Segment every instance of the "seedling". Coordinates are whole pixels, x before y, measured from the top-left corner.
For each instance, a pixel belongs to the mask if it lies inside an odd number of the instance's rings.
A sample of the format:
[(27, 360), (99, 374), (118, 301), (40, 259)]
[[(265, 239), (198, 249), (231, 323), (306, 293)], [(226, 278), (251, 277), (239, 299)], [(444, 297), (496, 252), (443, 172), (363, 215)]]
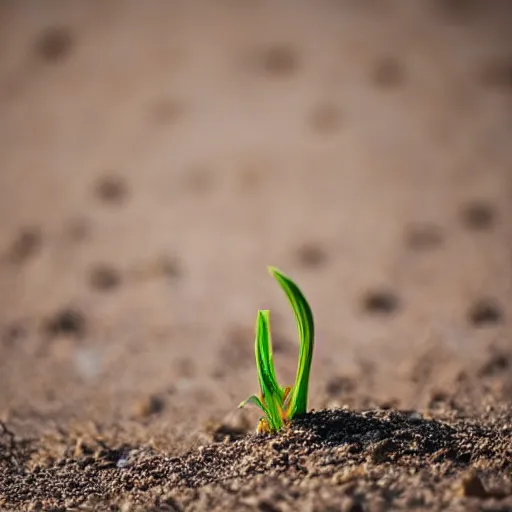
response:
[(257, 313), (255, 344), (255, 355), (260, 391), (259, 395), (253, 395), (239, 405), (240, 408), (251, 402), (262, 410), (265, 416), (259, 420), (257, 432), (275, 433), (280, 431), (294, 418), (306, 412), (310, 371), (313, 353), (314, 341), (314, 325), (313, 316), (309, 305), (299, 288), (291, 279), (273, 267), (269, 267), (269, 271), (284, 291), (293, 310), (296, 319), (299, 338), (299, 351), (298, 364), (295, 382), (294, 386), (282, 387), (278, 384), (275, 372), (272, 351), (270, 328), (270, 316), (268, 310), (261, 310)]

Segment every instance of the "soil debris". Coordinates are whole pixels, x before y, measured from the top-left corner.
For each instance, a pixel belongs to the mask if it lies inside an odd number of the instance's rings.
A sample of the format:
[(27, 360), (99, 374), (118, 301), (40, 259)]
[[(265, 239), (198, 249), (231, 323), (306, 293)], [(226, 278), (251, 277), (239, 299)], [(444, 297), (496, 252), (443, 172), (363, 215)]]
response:
[[(0, 460), (0, 495), (6, 508), (34, 507), (39, 502), (44, 507), (93, 507), (96, 511), (119, 505), (119, 497), (152, 506), (162, 503), (163, 495), (178, 510), (209, 510), (222, 505), (234, 510), (246, 505), (249, 496), (258, 498), (257, 510), (264, 502), (279, 510), (298, 510), (300, 504), (312, 502), (322, 507), (337, 507), (342, 499), (350, 510), (364, 507), (364, 501), (371, 497), (397, 510), (407, 510), (413, 501), (435, 509), (443, 504), (454, 510), (464, 510), (464, 500), (499, 498), (500, 506), (511, 506), (510, 479), (512, 441), (505, 428), (512, 420), (511, 412), (504, 410), (490, 423), (468, 418), (445, 421), (424, 418), (407, 412), (372, 410), (359, 413), (341, 409), (312, 412), (294, 421), (290, 428), (276, 436), (253, 434), (235, 437), (219, 428), (219, 440), (177, 456), (146, 447), (110, 444), (108, 440), (102, 441), (102, 449), (92, 452), (83, 441), (74, 441), (61, 457), (44, 466), (29, 467), (26, 462), (14, 464), (12, 457)], [(501, 483), (503, 489), (497, 493), (488, 492), (475, 468), (485, 472), (488, 478)], [(14, 455), (24, 450), (17, 439), (8, 435)], [(417, 493), (420, 480), (422, 496), (411, 496), (413, 487)], [(42, 449), (38, 442), (32, 442), (31, 451)]]

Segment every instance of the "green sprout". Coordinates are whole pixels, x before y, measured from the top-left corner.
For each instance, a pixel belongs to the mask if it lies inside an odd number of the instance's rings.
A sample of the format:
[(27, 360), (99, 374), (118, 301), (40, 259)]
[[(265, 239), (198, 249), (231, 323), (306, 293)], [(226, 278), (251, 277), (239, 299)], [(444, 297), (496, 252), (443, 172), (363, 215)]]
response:
[(282, 387), (278, 384), (275, 372), (273, 359), (270, 330), (270, 318), (268, 310), (260, 310), (257, 315), (255, 345), (255, 354), (260, 391), (259, 395), (253, 395), (239, 405), (240, 408), (251, 402), (262, 410), (265, 416), (259, 420), (257, 432), (278, 433), (294, 418), (306, 412), (307, 408), (308, 389), (314, 342), (314, 325), (313, 316), (309, 305), (298, 286), (288, 277), (273, 267), (269, 267), (269, 271), (284, 291), (293, 310), (296, 320), (299, 337), (299, 356), (295, 384), (288, 387)]

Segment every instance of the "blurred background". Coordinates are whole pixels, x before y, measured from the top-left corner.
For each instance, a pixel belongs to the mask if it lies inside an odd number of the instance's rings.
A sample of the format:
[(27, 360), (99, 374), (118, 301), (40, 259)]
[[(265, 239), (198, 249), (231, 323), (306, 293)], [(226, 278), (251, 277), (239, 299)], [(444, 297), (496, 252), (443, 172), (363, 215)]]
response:
[(297, 340), (291, 309), (265, 268), (273, 264), (296, 280), (312, 304), (317, 324), (317, 339), (310, 406), (431, 408), (464, 382), (485, 383), (495, 394), (511, 398), (510, 363), (512, 166), (512, 5), (507, 1), (448, 0), (196, 1), (2, 1), (0, 8), (0, 418), (37, 433), (49, 426), (87, 422), (187, 440), (211, 421), (241, 421), (239, 414), (247, 414), (252, 429), (257, 413), (236, 413), (236, 404), (257, 390), (252, 331), (258, 308), (271, 308), (277, 369), (284, 383), (294, 382)]

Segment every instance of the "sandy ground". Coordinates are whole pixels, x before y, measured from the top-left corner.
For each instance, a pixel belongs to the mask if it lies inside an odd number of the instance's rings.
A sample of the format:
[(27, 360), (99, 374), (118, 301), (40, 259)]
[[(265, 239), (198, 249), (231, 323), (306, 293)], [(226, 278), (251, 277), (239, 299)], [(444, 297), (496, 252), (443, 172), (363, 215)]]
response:
[[(406, 509), (511, 510), (512, 286), (512, 7), (508, 1), (447, 0), (215, 1), (88, 1), (0, 1), (0, 421), (0, 505), (8, 509), (177, 510), (357, 510)], [(287, 456), (274, 467), (267, 466), (275, 440), (252, 436), (258, 412), (236, 410), (237, 403), (258, 389), (253, 358), (253, 326), (257, 308), (271, 308), (278, 373), (291, 384), (296, 366), (296, 333), (289, 307), (264, 267), (275, 265), (298, 281), (316, 313), (317, 335), (310, 404), (317, 412), (329, 407), (336, 420), (313, 415), (284, 436)]]

